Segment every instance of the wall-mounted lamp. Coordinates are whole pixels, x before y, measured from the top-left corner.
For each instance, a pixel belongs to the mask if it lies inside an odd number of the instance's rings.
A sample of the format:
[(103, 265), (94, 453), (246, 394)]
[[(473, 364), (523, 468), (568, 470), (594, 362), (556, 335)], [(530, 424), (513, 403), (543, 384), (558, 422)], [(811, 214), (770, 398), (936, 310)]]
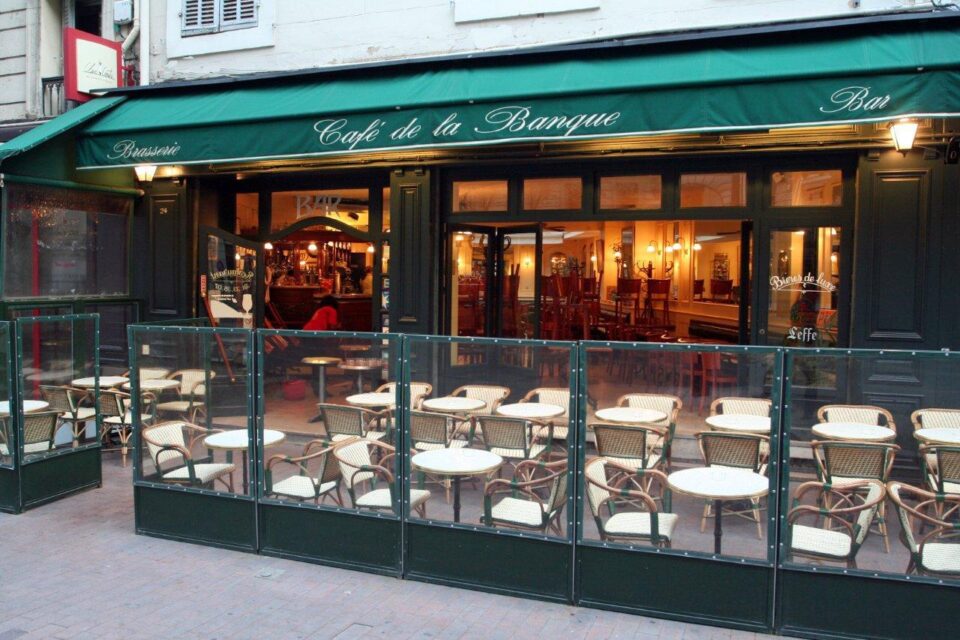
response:
[(133, 167), (138, 181), (143, 182), (152, 182), (157, 170), (157, 165), (138, 165)]
[(593, 253), (590, 257), (590, 261), (595, 264), (597, 261), (597, 256), (594, 254)]
[(831, 262), (836, 263), (838, 260), (838, 256), (836, 253), (832, 253), (830, 257)]
[(528, 257), (524, 259), (523, 264), (526, 267), (530, 267), (531, 265), (531, 261), (529, 257)]
[(318, 250), (317, 244), (313, 241), (311, 241), (308, 245), (307, 249), (309, 254), (316, 254)]
[(614, 259), (619, 262), (622, 258), (622, 254), (620, 250), (615, 250), (613, 256), (614, 254)]
[(241, 259), (241, 254), (238, 252), (236, 252), (235, 255), (235, 259), (238, 263)]
[(666, 245), (664, 248), (664, 252), (668, 254), (672, 254), (674, 250), (674, 245)]
[(683, 248), (681, 242), (677, 241), (675, 241), (672, 246), (673, 251), (679, 251)]
[(366, 248), (367, 253), (373, 254), (376, 250), (374, 245), (372, 243), (368, 245), (367, 250)]
[(264, 249), (267, 251), (272, 251), (274, 248), (271, 242), (267, 241), (264, 245)]
[(658, 245), (657, 241), (650, 241), (648, 244), (646, 249), (647, 253), (655, 253), (659, 254)]
[(702, 250), (702, 246), (699, 242), (695, 242), (692, 247), (693, 251), (697, 252)]
[(890, 131), (896, 150), (904, 154), (904, 155), (913, 148), (918, 128), (918, 123), (914, 120), (907, 118), (903, 118), (890, 125)]

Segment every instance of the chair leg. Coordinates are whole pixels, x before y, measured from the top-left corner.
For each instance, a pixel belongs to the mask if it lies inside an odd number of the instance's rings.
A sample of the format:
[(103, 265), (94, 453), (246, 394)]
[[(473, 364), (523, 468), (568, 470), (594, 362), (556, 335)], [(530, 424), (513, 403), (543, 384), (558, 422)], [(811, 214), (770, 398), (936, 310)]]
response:
[(759, 499), (755, 498), (750, 500), (753, 506), (753, 516), (756, 522), (757, 534), (758, 539), (762, 540), (762, 522), (760, 516)]
[(710, 515), (712, 510), (710, 502), (706, 502), (703, 511), (701, 519), (700, 527), (700, 531), (702, 534), (705, 530), (707, 520)]

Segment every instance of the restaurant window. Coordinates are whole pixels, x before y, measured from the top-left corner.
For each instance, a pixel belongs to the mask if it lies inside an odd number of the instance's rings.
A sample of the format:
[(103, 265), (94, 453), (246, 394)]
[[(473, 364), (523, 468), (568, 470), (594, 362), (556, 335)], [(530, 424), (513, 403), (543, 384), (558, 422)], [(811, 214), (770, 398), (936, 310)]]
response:
[(65, 297), (104, 295), (124, 295), (128, 293), (128, 231), (131, 208), (131, 198), (103, 193), (21, 185), (9, 185), (4, 243), (4, 295), (8, 298)]
[(247, 237), (256, 237), (259, 232), (259, 193), (240, 193), (236, 195), (236, 222), (235, 231), (236, 235)]
[(181, 36), (191, 36), (230, 30), (256, 27), (258, 22), (258, 0), (184, 0), (181, 15), (182, 22), (181, 31)]
[(523, 210), (580, 210), (582, 206), (582, 179), (578, 177), (568, 178), (541, 178), (527, 179), (523, 181)]
[(504, 180), (494, 181), (453, 181), (452, 208), (454, 213), (475, 212), (506, 212), (508, 207), (508, 182)]
[(308, 190), (302, 191), (276, 192), (271, 194), (271, 232), (281, 231), (303, 219), (321, 217), (332, 218), (365, 233), (369, 230), (369, 191), (363, 188), (357, 189)]
[(707, 302), (735, 306), (739, 304), (741, 291), (741, 283), (745, 280), (740, 273), (741, 262), (742, 224), (741, 220), (699, 220), (693, 222), (694, 231), (691, 252), (692, 300), (699, 302)]
[(733, 172), (729, 173), (708, 173), (682, 174), (680, 180), (680, 208), (742, 207), (746, 206), (747, 201), (746, 192), (746, 174), (742, 172)]
[(600, 177), (600, 210), (652, 210), (661, 208), (662, 192), (661, 176), (657, 175), (635, 175), (631, 176)]
[(821, 207), (840, 206), (842, 202), (842, 172), (838, 170), (823, 170), (821, 171), (801, 171), (773, 172), (771, 176), (771, 205), (775, 207)]

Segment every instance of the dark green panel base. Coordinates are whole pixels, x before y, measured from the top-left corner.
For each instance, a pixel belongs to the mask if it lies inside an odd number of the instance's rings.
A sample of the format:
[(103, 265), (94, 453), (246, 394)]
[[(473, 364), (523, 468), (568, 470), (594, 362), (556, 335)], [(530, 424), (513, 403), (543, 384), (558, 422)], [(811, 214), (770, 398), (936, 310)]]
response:
[(250, 500), (141, 486), (135, 486), (134, 490), (137, 533), (214, 546), (250, 551), (257, 550), (256, 503)]
[(24, 509), (40, 505), (78, 491), (92, 487), (98, 487), (102, 484), (101, 463), (101, 449), (96, 447), (76, 451), (21, 465), (20, 474), (22, 505)]
[(772, 601), (774, 570), (767, 567), (737, 564), (690, 557), (587, 546), (577, 546), (578, 584), (578, 604), (677, 620), (749, 630), (769, 630), (772, 625)]
[(917, 582), (798, 571), (781, 570), (778, 591), (778, 631), (790, 635), (811, 638), (890, 639), (947, 637), (956, 633), (956, 607), (960, 600), (960, 587), (925, 584)]
[(401, 523), (397, 520), (362, 516), (354, 514), (284, 505), (260, 504), (260, 553), (270, 555), (398, 576), (400, 571)]
[(19, 488), (20, 484), (18, 471), (14, 469), (1, 468), (0, 471), (0, 512), (18, 513), (20, 510)]
[(572, 602), (572, 546), (566, 543), (531, 539), (482, 531), (471, 531), (433, 526), (410, 522), (407, 526), (406, 542), (407, 552), (405, 577), (507, 594), (565, 602)]

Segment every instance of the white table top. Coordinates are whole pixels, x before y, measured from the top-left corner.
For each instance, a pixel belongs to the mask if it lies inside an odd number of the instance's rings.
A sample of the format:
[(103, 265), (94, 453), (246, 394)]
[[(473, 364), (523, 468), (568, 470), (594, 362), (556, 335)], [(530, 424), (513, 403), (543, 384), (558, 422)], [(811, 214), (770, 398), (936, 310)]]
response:
[(502, 457), (486, 450), (466, 448), (452, 449), (448, 448), (434, 450), (418, 453), (411, 458), (411, 462), (414, 467), (436, 475), (463, 476), (480, 475), (494, 470), (504, 463)]
[(487, 406), (487, 403), (480, 399), (470, 398), (459, 396), (449, 396), (437, 398), (425, 399), (422, 404), (422, 408), (432, 411), (446, 413), (457, 413), (474, 411), (482, 409)]
[(396, 397), (394, 393), (390, 392), (368, 392), (347, 396), (345, 399), (348, 404), (361, 407), (389, 407), (395, 404)]
[(371, 363), (353, 363), (347, 362), (339, 365), (339, 368), (343, 370), (364, 371), (371, 371), (379, 369), (383, 367), (383, 362)]
[(667, 414), (661, 411), (636, 407), (611, 407), (597, 410), (595, 414), (596, 418), (608, 422), (622, 424), (635, 424), (654, 423), (659, 422), (667, 418)]
[[(175, 388), (180, 386), (180, 381), (173, 379), (164, 379), (152, 379), (140, 380), (139, 385), (140, 391), (155, 391)], [(133, 387), (130, 382), (127, 382), (122, 385), (123, 389), (129, 390)]]
[(922, 428), (914, 432), (914, 437), (919, 440), (925, 443), (951, 445), (960, 445), (960, 428)]
[[(23, 412), (26, 413), (40, 411), (49, 407), (49, 403), (45, 401), (35, 400), (25, 400), (23, 403)], [(0, 401), (0, 416), (8, 416), (10, 409), (10, 401)]]
[(771, 419), (768, 417), (746, 414), (720, 414), (712, 416), (706, 418), (705, 422), (710, 426), (718, 430), (751, 433), (765, 434), (771, 432)]
[[(128, 378), (121, 376), (103, 376), (99, 377), (99, 388), (110, 388), (119, 386), (129, 381)], [(76, 387), (85, 388), (95, 388), (97, 378), (92, 377), (85, 377), (72, 380), (71, 384)]]
[(300, 361), (305, 364), (316, 366), (327, 366), (336, 364), (342, 362), (342, 359), (338, 357), (315, 356), (311, 357), (305, 357)]
[(893, 440), (896, 436), (895, 431), (886, 427), (861, 423), (847, 422), (828, 422), (815, 424), (811, 431), (816, 435), (823, 438), (835, 440), (881, 441)]
[(667, 478), (670, 488), (684, 494), (715, 500), (729, 500), (759, 497), (769, 492), (769, 478), (745, 469), (737, 469), (718, 467), (696, 467), (670, 473)]
[[(245, 449), (248, 447), (248, 433), (246, 429), (236, 429), (216, 433), (208, 436), (204, 439), (205, 446), (216, 449), (228, 449), (232, 450)], [(270, 446), (282, 442), (285, 438), (285, 433), (277, 430), (264, 429), (264, 446)]]
[(561, 415), (565, 412), (565, 408), (557, 405), (533, 402), (500, 405), (497, 409), (496, 413), (503, 416), (516, 418), (531, 419), (542, 419), (554, 417)]

